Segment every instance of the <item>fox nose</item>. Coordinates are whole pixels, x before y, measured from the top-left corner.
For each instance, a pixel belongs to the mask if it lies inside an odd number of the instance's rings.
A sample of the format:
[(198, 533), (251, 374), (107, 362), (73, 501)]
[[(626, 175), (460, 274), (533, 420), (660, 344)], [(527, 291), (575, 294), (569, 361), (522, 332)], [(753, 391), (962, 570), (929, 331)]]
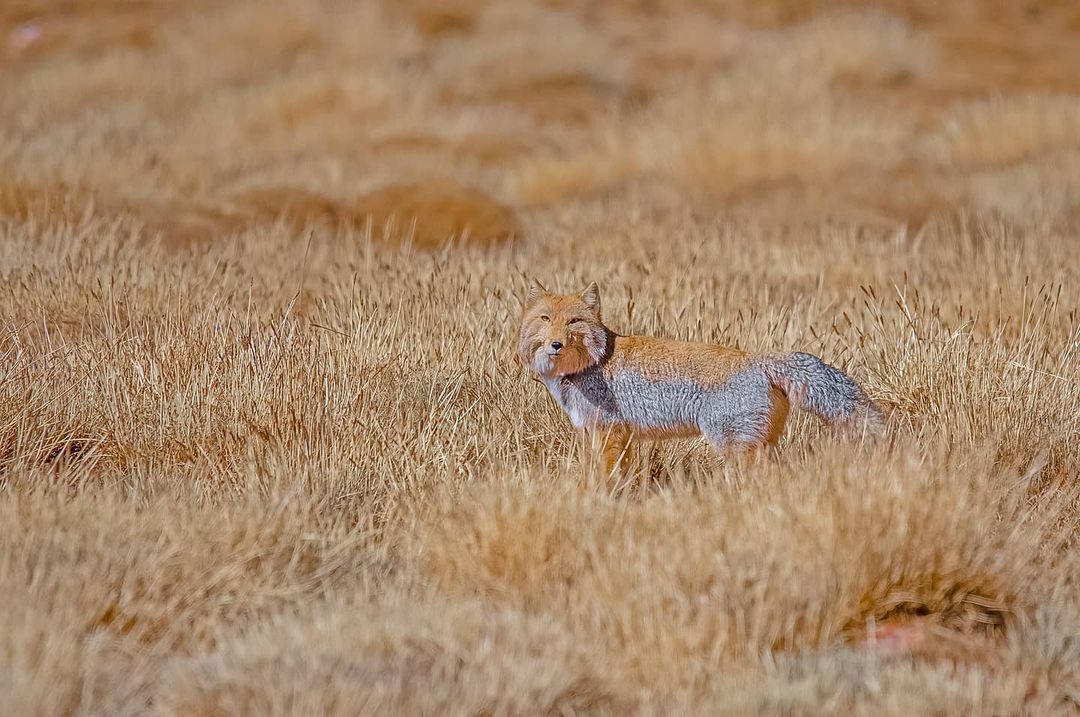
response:
[(557, 340), (551, 341), (551, 348), (555, 351), (559, 351), (563, 347), (563, 343)]

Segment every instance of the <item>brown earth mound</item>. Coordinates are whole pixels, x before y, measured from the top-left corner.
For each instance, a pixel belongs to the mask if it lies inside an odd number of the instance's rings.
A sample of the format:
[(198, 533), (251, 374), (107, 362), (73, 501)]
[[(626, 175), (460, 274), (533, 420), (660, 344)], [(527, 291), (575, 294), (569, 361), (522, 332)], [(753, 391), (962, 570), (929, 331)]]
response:
[(159, 200), (127, 201), (115, 198), (101, 198), (90, 192), (60, 184), (46, 186), (18, 183), (0, 183), (0, 217), (21, 222), (45, 222), (75, 218), (89, 211), (99, 215), (133, 219), (153, 234), (162, 236), (168, 246), (183, 246), (231, 234), (249, 225), (282, 220), (297, 230), (311, 225), (364, 227), (370, 220), (375, 238), (389, 242), (411, 241), (420, 250), (434, 250), (450, 240), (458, 244), (489, 245), (522, 235), (521, 224), (513, 211), (484, 192), (455, 183), (430, 181), (386, 186), (351, 201), (339, 200), (303, 189), (288, 187), (265, 187), (246, 191), (221, 202), (198, 202)]
[(451, 182), (424, 181), (416, 183), (385, 186), (359, 198), (352, 208), (352, 215), (362, 222), (370, 217), (376, 235), (388, 240), (404, 240), (411, 236), (413, 245), (422, 249), (435, 249), (449, 240), (461, 243), (483, 245), (501, 242), (522, 234), (521, 225), (512, 210), (481, 191)]

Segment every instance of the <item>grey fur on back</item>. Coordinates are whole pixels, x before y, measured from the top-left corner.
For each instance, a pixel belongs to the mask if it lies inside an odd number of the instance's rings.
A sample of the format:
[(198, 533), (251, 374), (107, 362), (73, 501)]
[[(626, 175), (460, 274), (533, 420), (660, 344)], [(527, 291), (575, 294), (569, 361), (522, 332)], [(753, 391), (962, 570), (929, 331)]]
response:
[(880, 410), (851, 377), (839, 369), (825, 363), (816, 356), (801, 352), (794, 352), (789, 354), (769, 356), (760, 361), (771, 383), (781, 388), (795, 406), (812, 413), (831, 423), (846, 424), (871, 433), (881, 433), (884, 427), (884, 419)]
[(688, 378), (649, 379), (632, 369), (609, 372), (604, 365), (595, 365), (575, 374), (544, 379), (549, 391), (577, 428), (591, 430), (620, 425), (628, 426), (635, 435), (671, 437), (701, 434), (720, 451), (733, 444), (756, 444), (768, 440), (776, 407), (772, 389), (782, 392), (789, 402), (834, 424), (877, 435), (885, 429), (882, 414), (855, 382), (843, 372), (806, 352), (759, 357), (719, 385), (704, 385)]

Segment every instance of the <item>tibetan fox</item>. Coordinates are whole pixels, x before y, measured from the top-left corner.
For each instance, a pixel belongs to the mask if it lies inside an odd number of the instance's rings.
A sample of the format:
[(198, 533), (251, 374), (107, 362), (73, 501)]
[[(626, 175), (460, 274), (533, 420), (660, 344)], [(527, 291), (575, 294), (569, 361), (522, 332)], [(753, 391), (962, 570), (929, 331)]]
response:
[(719, 452), (754, 452), (762, 446), (774, 446), (783, 432), (791, 403), (832, 423), (875, 435), (884, 429), (882, 413), (850, 376), (813, 355), (800, 352), (755, 356), (740, 350), (716, 345), (617, 334), (602, 322), (599, 289), (594, 281), (580, 294), (555, 295), (533, 280), (526, 298), (519, 339), (519, 353), (524, 364), (536, 373), (574, 425), (601, 453), (607, 473), (619, 468), (627, 456), (631, 437), (654, 439), (702, 436)]

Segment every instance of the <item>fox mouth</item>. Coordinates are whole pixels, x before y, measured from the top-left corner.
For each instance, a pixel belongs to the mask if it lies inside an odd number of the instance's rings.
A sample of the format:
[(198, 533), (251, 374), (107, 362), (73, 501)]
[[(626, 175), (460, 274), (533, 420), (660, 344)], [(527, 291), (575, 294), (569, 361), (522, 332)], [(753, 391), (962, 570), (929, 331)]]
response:
[(556, 365), (565, 354), (564, 352), (553, 352), (549, 350), (538, 350), (534, 356), (534, 368), (542, 375), (554, 375), (559, 372)]
[(535, 365), (539, 373), (549, 376), (563, 376), (577, 373), (588, 367), (589, 363), (581, 351), (571, 347), (563, 347), (558, 350), (542, 350), (537, 353)]

